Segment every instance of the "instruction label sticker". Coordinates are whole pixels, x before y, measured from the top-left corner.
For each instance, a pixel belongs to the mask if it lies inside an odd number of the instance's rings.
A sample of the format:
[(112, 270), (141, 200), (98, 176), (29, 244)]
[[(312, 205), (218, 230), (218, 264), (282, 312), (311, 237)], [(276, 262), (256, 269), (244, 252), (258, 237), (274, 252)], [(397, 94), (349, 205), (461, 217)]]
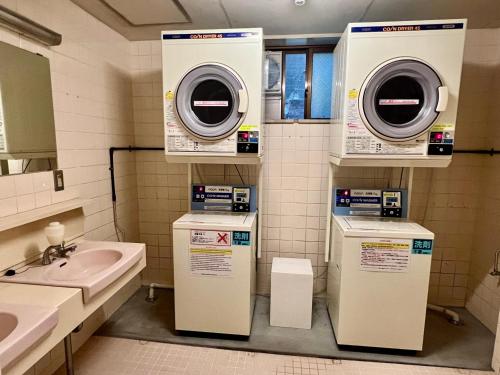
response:
[(233, 234), (232, 239), (233, 245), (246, 246), (250, 246), (250, 232), (246, 231), (233, 231)]
[(190, 248), (190, 270), (192, 275), (205, 276), (232, 276), (233, 264), (232, 249), (228, 248)]
[(407, 272), (408, 270), (410, 257), (410, 250), (412, 246), (412, 240), (371, 238), (361, 242), (360, 267), (361, 271), (382, 272)]
[(356, 189), (352, 189), (350, 197), (350, 207), (355, 208), (380, 208), (381, 200), (381, 190)]
[(454, 126), (455, 125), (447, 123), (449, 124), (436, 124), (431, 127), (431, 131), (436, 132), (449, 131), (454, 130)]
[(171, 91), (169, 91), (165, 93), (165, 99), (168, 100), (173, 100), (174, 98), (174, 93)]
[(190, 274), (198, 276), (231, 276), (233, 269), (233, 251), (231, 248), (231, 241), (232, 233), (229, 231), (219, 231), (191, 230), (191, 237), (189, 250), (190, 268)]
[(227, 247), (231, 246), (231, 232), (223, 231), (215, 231), (195, 230), (191, 230), (191, 239), (190, 244), (196, 246), (200, 245), (205, 246), (211, 246), (218, 247), (222, 246)]
[(253, 131), (258, 129), (258, 126), (256, 125), (252, 125), (244, 124), (240, 126), (238, 130), (241, 131)]
[(194, 101), (193, 104), (196, 107), (227, 107), (229, 106), (229, 102), (227, 101)]
[(420, 103), (419, 99), (379, 99), (379, 105), (417, 105)]
[(432, 249), (433, 241), (428, 239), (415, 239), (413, 240), (412, 249), (412, 254), (432, 255)]

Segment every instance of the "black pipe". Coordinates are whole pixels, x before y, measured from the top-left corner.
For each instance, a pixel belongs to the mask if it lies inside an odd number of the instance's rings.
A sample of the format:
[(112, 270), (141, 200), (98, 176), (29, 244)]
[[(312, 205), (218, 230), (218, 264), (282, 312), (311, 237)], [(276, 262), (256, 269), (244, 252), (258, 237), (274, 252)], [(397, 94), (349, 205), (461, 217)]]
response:
[(166, 149), (162, 147), (137, 147), (129, 146), (127, 147), (110, 147), (109, 150), (110, 166), (109, 168), (111, 176), (111, 187), (112, 201), (116, 203), (116, 191), (115, 187), (114, 168), (114, 152), (119, 151), (130, 151), (128, 152), (137, 151), (161, 151)]
[(454, 150), (453, 153), (470, 154), (479, 154), (488, 155), (492, 156), (500, 154), (500, 150), (496, 150), (493, 148), (489, 149), (483, 149), (459, 150)]
[[(128, 152), (137, 151), (163, 151), (166, 149), (163, 147), (137, 147), (130, 146), (126, 147), (109, 147), (110, 167), (111, 181), (112, 197), (112, 201), (116, 203), (116, 194), (114, 172), (114, 152), (119, 151), (130, 151)], [(500, 154), (500, 150), (496, 150), (493, 148), (489, 149), (461, 150), (454, 150), (453, 153), (462, 154), (480, 154), (493, 156), (499, 154)]]

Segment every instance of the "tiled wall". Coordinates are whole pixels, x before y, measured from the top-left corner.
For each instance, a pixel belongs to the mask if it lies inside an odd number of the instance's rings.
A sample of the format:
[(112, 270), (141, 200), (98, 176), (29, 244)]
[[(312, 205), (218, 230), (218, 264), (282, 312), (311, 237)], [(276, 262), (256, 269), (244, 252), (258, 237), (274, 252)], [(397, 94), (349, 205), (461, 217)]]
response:
[[(85, 12), (68, 0), (0, 0), (1, 4), (62, 34), (64, 40), (60, 46), (47, 48), (4, 29), (0, 28), (0, 40), (31, 51), (38, 52), (50, 59), (54, 104), (59, 169), (64, 169), (65, 191), (54, 192), (52, 172), (46, 172), (0, 178), (0, 218), (78, 197), (84, 198), (85, 227), (86, 239), (115, 239), (111, 205), (108, 150), (110, 146), (125, 146), (134, 143), (134, 131), (132, 107), (132, 85), (130, 71), (130, 42)], [(137, 219), (137, 198), (134, 154), (120, 153), (116, 155), (117, 186), (119, 199), (118, 212), (121, 226), (126, 229), (128, 240), (138, 240)]]
[(266, 128), (264, 175), (262, 254), (258, 269), (258, 292), (269, 294), (271, 266), (273, 257), (307, 258), (311, 260), (314, 274), (314, 291), (318, 293), (324, 291), (326, 286), (326, 266), (323, 259), (327, 207), (328, 171), (328, 138), (329, 124), (268, 124)]
[[(500, 277), (488, 274), (492, 271), (495, 250), (500, 250), (500, 163), (499, 156), (492, 157), (484, 156), (481, 171), (482, 176), (478, 184), (478, 212), (474, 230), (474, 235), (471, 245), (471, 265), (468, 288), (467, 308), (485, 324), (494, 333), (497, 329), (498, 316), (500, 308)], [(484, 102), (484, 111), (474, 110), (474, 115), (479, 117), (484, 126), (478, 126), (477, 131), (484, 134), (482, 147), (500, 149), (500, 94), (500, 28), (493, 32), (480, 37), (475, 40), (475, 50), (478, 56), (482, 58), (481, 71), (484, 81), (477, 83), (476, 102)]]

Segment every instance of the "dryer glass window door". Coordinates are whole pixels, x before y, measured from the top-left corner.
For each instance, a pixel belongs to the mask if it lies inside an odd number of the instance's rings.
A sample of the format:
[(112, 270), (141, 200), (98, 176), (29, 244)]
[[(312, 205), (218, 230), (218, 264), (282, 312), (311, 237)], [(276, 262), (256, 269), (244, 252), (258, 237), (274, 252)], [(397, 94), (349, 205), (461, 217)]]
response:
[(383, 66), (374, 72), (364, 85), (362, 91), (360, 107), (363, 115), (363, 119), (370, 130), (376, 135), (389, 140), (402, 141), (416, 138), (431, 127), (439, 114), (436, 110), (439, 102), (439, 90), (441, 82), (437, 74), (427, 65), (419, 61), (406, 59), (395, 61)]
[(234, 132), (244, 119), (248, 105), (246, 91), (240, 79), (230, 70), (222, 65), (208, 64), (196, 68), (187, 73), (177, 87), (175, 104), (178, 117), (187, 131), (197, 137), (208, 140), (216, 140), (226, 137)]
[(221, 81), (215, 79), (211, 79), (200, 82), (194, 89), (191, 96), (191, 109), (200, 121), (207, 124), (218, 124), (227, 119), (233, 108), (233, 97), (230, 89)]

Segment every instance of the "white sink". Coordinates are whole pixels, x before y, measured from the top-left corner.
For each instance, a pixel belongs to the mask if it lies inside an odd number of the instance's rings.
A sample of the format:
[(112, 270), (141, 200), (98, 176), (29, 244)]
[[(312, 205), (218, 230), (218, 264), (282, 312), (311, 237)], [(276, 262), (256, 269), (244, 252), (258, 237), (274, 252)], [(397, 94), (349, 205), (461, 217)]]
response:
[(75, 253), (70, 253), (68, 258), (58, 258), (49, 265), (43, 266), (39, 263), (30, 265), (37, 267), (30, 268), (25, 272), (10, 276), (3, 276), (0, 280), (4, 282), (69, 287), (77, 287), (82, 289), (85, 303), (125, 273), (143, 257), (145, 257), (145, 245), (136, 243), (106, 242), (85, 241), (78, 245)]
[(0, 303), (0, 371), (10, 364), (14, 360), (21, 355), (52, 330), (57, 325), (58, 319), (58, 312), (56, 308), (43, 307), (39, 306), (23, 305)]
[(8, 312), (0, 312), (0, 342), (9, 336), (12, 332), (17, 326), (18, 325), (18, 321), (17, 316), (13, 314)]
[(72, 281), (85, 279), (105, 271), (115, 264), (123, 257), (123, 253), (117, 250), (105, 249), (100, 249), (98, 250), (89, 250), (80, 252), (70, 256), (67, 262), (53, 264), (48, 267), (45, 273), (45, 277), (49, 280), (60, 281)]

